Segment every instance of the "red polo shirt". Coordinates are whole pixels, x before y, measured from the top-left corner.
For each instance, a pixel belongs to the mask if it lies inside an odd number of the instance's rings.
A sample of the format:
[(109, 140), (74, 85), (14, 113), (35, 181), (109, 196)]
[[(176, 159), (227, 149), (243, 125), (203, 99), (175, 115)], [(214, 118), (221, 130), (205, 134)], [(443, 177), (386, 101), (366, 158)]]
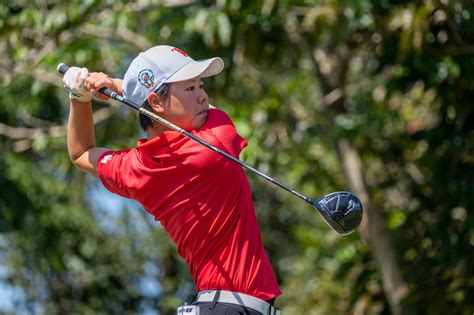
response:
[[(119, 151), (110, 151), (103, 154), (98, 163), (99, 178), (108, 190), (124, 197), (136, 200), (159, 221), (177, 246), (178, 253), (182, 256), (188, 265), (196, 286), (197, 291), (219, 289), (244, 293), (266, 300), (271, 299), (281, 294), (263, 246), (253, 204), (249, 182), (241, 166), (188, 138), (174, 131), (167, 131), (152, 140), (140, 139), (137, 148)], [(208, 112), (207, 122), (199, 129), (191, 133), (238, 158), (241, 151), (248, 143), (238, 135), (229, 117), (221, 110), (213, 109)]]

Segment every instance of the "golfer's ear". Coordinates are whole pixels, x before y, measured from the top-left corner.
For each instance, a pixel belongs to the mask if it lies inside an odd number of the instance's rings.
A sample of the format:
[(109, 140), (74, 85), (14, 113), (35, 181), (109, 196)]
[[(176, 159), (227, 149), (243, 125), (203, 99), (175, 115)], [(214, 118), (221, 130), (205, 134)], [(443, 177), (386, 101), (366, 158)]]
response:
[(164, 110), (164, 106), (163, 99), (160, 97), (155, 93), (150, 93), (147, 97), (148, 104), (158, 113), (162, 113)]

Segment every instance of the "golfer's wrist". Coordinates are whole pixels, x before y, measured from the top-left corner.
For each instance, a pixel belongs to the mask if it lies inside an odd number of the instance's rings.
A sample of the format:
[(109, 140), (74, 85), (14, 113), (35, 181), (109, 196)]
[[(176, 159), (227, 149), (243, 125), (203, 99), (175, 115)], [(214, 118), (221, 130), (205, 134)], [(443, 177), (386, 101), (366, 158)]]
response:
[(80, 101), (80, 100), (75, 98), (71, 98), (70, 100), (71, 106), (74, 106), (72, 107), (78, 106), (91, 105), (91, 100), (85, 101)]
[(114, 79), (112, 79), (113, 85), (114, 83), (115, 90), (118, 94), (122, 95), (122, 81), (124, 80), (116, 78)]

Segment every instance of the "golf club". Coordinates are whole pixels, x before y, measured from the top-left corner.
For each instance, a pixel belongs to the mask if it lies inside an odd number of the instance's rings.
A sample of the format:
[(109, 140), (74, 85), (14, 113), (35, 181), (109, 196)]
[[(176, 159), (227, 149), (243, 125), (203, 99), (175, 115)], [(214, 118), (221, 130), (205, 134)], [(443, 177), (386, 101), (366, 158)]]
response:
[[(146, 116), (187, 137), (220, 154), (247, 169), (259, 175), (269, 181), (302, 199), (316, 208), (327, 224), (335, 231), (343, 235), (353, 232), (359, 225), (362, 219), (363, 211), (362, 205), (358, 197), (350, 192), (334, 192), (317, 199), (312, 199), (290, 188), (282, 183), (253, 167), (229, 154), (210, 144), (196, 136), (177, 126), (148, 110), (145, 109), (107, 88), (101, 88), (99, 92), (132, 108)], [(57, 68), (58, 73), (65, 74), (70, 67), (61, 62)]]

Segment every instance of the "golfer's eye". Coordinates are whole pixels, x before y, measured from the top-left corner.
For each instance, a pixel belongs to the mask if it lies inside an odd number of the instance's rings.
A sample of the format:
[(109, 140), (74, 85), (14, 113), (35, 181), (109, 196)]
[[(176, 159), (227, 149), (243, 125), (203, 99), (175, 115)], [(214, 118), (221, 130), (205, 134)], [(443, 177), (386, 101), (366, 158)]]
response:
[(194, 90), (194, 86), (194, 85), (187, 88), (186, 87), (186, 91), (193, 91)]

